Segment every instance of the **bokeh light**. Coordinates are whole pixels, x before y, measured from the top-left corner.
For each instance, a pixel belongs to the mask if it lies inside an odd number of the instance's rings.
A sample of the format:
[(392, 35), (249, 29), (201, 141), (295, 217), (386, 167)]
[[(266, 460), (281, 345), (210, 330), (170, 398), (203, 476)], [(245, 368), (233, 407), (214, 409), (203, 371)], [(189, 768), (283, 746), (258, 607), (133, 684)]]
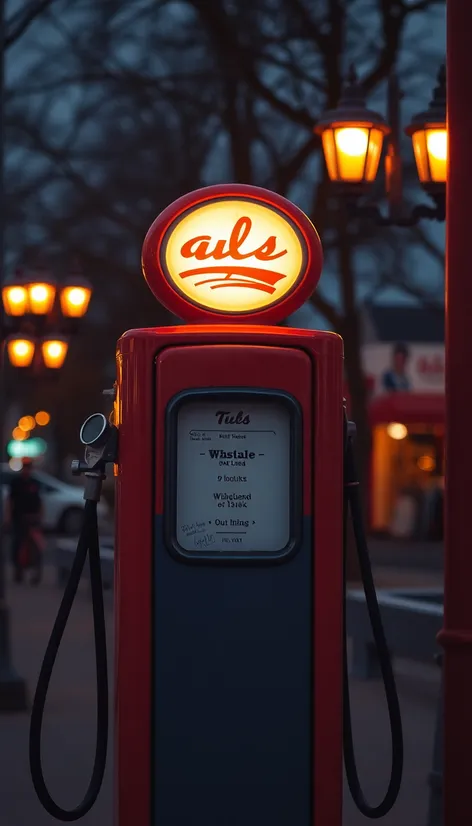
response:
[(42, 426), (46, 426), (50, 423), (51, 418), (50, 414), (46, 411), (38, 411), (35, 416), (35, 420), (37, 425)]
[(408, 429), (404, 424), (396, 422), (391, 422), (387, 427), (387, 432), (390, 437), (395, 440), (401, 440), (405, 438), (408, 434)]
[(27, 415), (29, 416), (24, 416), (19, 419), (18, 423), (18, 427), (23, 431), (28, 432), (34, 429), (36, 423), (34, 417)]

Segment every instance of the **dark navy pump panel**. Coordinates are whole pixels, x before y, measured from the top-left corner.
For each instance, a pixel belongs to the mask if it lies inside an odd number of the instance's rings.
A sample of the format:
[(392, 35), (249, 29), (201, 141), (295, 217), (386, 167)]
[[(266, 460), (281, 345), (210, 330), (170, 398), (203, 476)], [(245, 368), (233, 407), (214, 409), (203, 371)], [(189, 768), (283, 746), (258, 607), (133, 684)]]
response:
[[(232, 561), (228, 552), (215, 559), (204, 551), (221, 541), (212, 524), (201, 529), (205, 545), (195, 544), (205, 558), (196, 564), (175, 552), (164, 517), (156, 516), (153, 595), (153, 696), (152, 823), (156, 826), (312, 826), (313, 657), (313, 587), (312, 528), (310, 518), (303, 518), (297, 500), (290, 503), (291, 532), (297, 541), (290, 543), (290, 553), (261, 561), (262, 553), (251, 563), (250, 553)], [(300, 432), (295, 403), (289, 411), (291, 419), (290, 471), (295, 490), (301, 477)], [(262, 467), (271, 444), (270, 435), (257, 442)], [(256, 423), (259, 408), (246, 393), (244, 408)], [(244, 523), (244, 516), (258, 517), (254, 509), (240, 507), (233, 520)], [(209, 447), (201, 441), (195, 448), (203, 458)], [(169, 442), (168, 463), (179, 462)], [(169, 484), (176, 484), (181, 467), (169, 477)], [(169, 432), (174, 439), (177, 431), (168, 422)], [(235, 433), (243, 420), (243, 412), (234, 426)], [(247, 437), (245, 444), (250, 447), (256, 437)], [(285, 405), (287, 399), (271, 399)], [(230, 416), (225, 430), (231, 432)], [(211, 513), (202, 513), (202, 523)]]

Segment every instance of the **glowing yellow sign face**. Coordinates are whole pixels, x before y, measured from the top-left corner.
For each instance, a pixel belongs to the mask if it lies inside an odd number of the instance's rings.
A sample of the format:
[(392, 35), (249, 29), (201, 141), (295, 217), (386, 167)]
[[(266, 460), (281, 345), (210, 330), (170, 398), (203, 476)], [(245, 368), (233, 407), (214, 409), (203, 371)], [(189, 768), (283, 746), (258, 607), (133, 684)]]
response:
[(293, 290), (304, 274), (306, 266), (306, 246), (303, 237), (292, 220), (274, 207), (242, 198), (230, 198), (204, 203), (191, 209), (176, 219), (166, 233), (160, 251), (160, 264), (172, 286), (194, 304), (221, 313), (238, 313), (253, 312), (276, 303)]

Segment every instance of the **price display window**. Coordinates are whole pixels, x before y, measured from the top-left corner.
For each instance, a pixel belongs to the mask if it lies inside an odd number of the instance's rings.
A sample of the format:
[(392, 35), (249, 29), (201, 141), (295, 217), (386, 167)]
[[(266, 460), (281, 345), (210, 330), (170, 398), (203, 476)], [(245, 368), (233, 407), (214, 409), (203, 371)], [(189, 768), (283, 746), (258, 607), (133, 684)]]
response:
[(261, 561), (287, 558), (297, 550), (301, 536), (301, 488), (302, 478), (301, 411), (295, 399), (288, 394), (272, 391), (235, 389), (223, 391), (188, 391), (180, 394), (170, 403), (167, 414), (166, 501), (166, 542), (171, 552), (187, 561), (230, 560)]

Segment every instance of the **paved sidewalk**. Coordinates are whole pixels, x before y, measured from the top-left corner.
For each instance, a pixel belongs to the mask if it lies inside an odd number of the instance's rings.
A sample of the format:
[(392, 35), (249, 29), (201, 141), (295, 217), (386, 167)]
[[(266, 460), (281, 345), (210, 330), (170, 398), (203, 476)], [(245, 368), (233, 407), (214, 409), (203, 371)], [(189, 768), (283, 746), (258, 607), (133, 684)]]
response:
[[(62, 805), (72, 808), (79, 801), (88, 783), (93, 757), (95, 730), (95, 682), (92, 637), (91, 607), (85, 584), (79, 594), (59, 655), (46, 714), (43, 749), (47, 780), (54, 795)], [(427, 776), (431, 766), (434, 726), (439, 680), (436, 670), (399, 663), (399, 684), (405, 731), (405, 781), (397, 807), (381, 822), (386, 826), (427, 826)], [(28, 758), (28, 715), (0, 715), (0, 826), (51, 826), (58, 822), (44, 813), (36, 799), (29, 775)], [(14, 660), (19, 672), (26, 677), (32, 696), (39, 668), (61, 595), (55, 584), (53, 572), (48, 570), (46, 583), (38, 589), (10, 585), (8, 595), (11, 613)], [(353, 682), (351, 689), (354, 723), (360, 774), (370, 799), (375, 803), (383, 793), (388, 779), (390, 741), (385, 704), (381, 684)], [(87, 826), (112, 826), (111, 758), (104, 787), (94, 810), (80, 822)], [(356, 811), (347, 792), (343, 826), (364, 826), (368, 821)], [(110, 664), (112, 657), (112, 601), (107, 594)]]
[(444, 579), (442, 572), (425, 569), (405, 569), (399, 566), (379, 566), (373, 565), (373, 575), (377, 589), (384, 588), (412, 588), (443, 589)]
[[(95, 744), (95, 675), (91, 605), (88, 598), (87, 585), (82, 583), (57, 660), (46, 708), (43, 735), (43, 755), (46, 781), (54, 798), (64, 807), (72, 808), (80, 802), (88, 785), (92, 768)], [(44, 811), (37, 800), (30, 778), (28, 756), (29, 714), (0, 716), (0, 826), (49, 826), (60, 823)], [(62, 593), (56, 586), (53, 570), (46, 571), (46, 582), (39, 589), (15, 585), (9, 586), (8, 599), (11, 611), (13, 662), (17, 670), (27, 681), (31, 701), (33, 696), (41, 662), (57, 611)], [(81, 821), (85, 826), (112, 826), (111, 761), (109, 760), (105, 784), (94, 810)], [(112, 636), (109, 632), (109, 661), (113, 656)], [(112, 628), (112, 613), (109, 609), (107, 618), (108, 630)], [(109, 755), (113, 753), (113, 744), (109, 743)]]

